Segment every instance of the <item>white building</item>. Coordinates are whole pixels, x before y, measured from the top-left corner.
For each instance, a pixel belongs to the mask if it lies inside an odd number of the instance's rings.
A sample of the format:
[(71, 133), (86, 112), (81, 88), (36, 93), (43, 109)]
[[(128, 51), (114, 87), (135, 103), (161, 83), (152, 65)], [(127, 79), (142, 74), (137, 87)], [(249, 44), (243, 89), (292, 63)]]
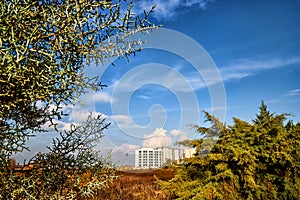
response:
[(135, 152), (135, 168), (157, 168), (162, 166), (163, 165), (162, 154), (163, 154), (161, 149), (145, 148), (140, 148), (142, 149), (137, 149)]
[(145, 148), (137, 149), (135, 152), (135, 168), (157, 168), (162, 166), (165, 164), (169, 164), (175, 161), (178, 162), (183, 159), (188, 158), (193, 156), (195, 152), (195, 148), (181, 148), (179, 149), (175, 148), (161, 147), (159, 148)]

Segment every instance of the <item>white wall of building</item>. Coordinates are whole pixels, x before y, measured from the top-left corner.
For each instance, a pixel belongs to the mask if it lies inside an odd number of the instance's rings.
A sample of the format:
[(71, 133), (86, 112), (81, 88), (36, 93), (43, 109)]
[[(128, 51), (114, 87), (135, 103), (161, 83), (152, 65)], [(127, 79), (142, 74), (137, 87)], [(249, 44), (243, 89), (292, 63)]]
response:
[(145, 148), (137, 149), (135, 152), (135, 168), (157, 168), (162, 166), (165, 164), (169, 164), (175, 161), (178, 162), (185, 158), (189, 158), (193, 156), (195, 152), (195, 148), (175, 148), (161, 147), (159, 148)]
[(157, 168), (162, 166), (163, 165), (163, 161), (162, 154), (163, 154), (161, 149), (147, 148), (140, 148), (142, 149), (137, 149), (135, 152), (135, 168)]

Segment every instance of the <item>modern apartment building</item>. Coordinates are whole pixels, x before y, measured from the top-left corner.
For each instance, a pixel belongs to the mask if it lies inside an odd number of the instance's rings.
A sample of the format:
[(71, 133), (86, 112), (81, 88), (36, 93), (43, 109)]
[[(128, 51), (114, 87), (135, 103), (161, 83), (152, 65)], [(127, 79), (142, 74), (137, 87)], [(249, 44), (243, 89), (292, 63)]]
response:
[(163, 153), (161, 149), (146, 148), (142, 148), (135, 151), (135, 168), (157, 168), (162, 166), (163, 164), (162, 159)]
[(169, 164), (173, 162), (178, 162), (183, 159), (186, 158), (192, 157), (195, 152), (195, 148), (179, 148), (181, 149), (175, 148), (161, 147), (159, 148), (145, 148), (137, 149), (135, 152), (135, 168), (157, 168), (162, 166), (165, 164)]

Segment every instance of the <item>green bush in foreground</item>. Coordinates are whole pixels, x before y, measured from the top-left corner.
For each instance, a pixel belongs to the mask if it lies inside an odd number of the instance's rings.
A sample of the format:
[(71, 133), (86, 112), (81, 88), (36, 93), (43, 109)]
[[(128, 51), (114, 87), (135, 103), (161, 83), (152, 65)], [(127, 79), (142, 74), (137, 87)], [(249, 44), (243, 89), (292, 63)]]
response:
[[(300, 123), (294, 124), (290, 121), (286, 124), (284, 124), (287, 114), (276, 115), (270, 113), (267, 109), (266, 105), (262, 103), (259, 114), (257, 114), (255, 119), (250, 123), (234, 118), (234, 124), (231, 126), (225, 126), (212, 116), (206, 113), (207, 119), (212, 122), (213, 126), (219, 125), (219, 137), (214, 147), (205, 157), (197, 156), (187, 160), (183, 164), (176, 167), (175, 177), (169, 181), (158, 181), (159, 185), (165, 190), (176, 195), (178, 199), (299, 199), (300, 195)], [(205, 135), (211, 130), (201, 127), (197, 128)]]

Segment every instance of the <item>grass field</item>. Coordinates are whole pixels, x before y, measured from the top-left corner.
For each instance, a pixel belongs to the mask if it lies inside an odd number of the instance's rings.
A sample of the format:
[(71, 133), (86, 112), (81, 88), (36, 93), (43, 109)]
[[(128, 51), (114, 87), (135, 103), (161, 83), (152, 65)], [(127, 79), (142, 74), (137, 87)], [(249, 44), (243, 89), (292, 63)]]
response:
[(167, 180), (171, 179), (174, 175), (173, 171), (170, 169), (158, 169), (156, 170), (140, 170), (120, 171), (118, 172), (119, 178), (114, 181), (110, 186), (110, 188), (100, 192), (96, 199), (115, 200), (167, 200), (172, 199), (172, 196), (166, 194), (160, 190), (157, 186), (155, 182), (157, 178), (163, 180)]

